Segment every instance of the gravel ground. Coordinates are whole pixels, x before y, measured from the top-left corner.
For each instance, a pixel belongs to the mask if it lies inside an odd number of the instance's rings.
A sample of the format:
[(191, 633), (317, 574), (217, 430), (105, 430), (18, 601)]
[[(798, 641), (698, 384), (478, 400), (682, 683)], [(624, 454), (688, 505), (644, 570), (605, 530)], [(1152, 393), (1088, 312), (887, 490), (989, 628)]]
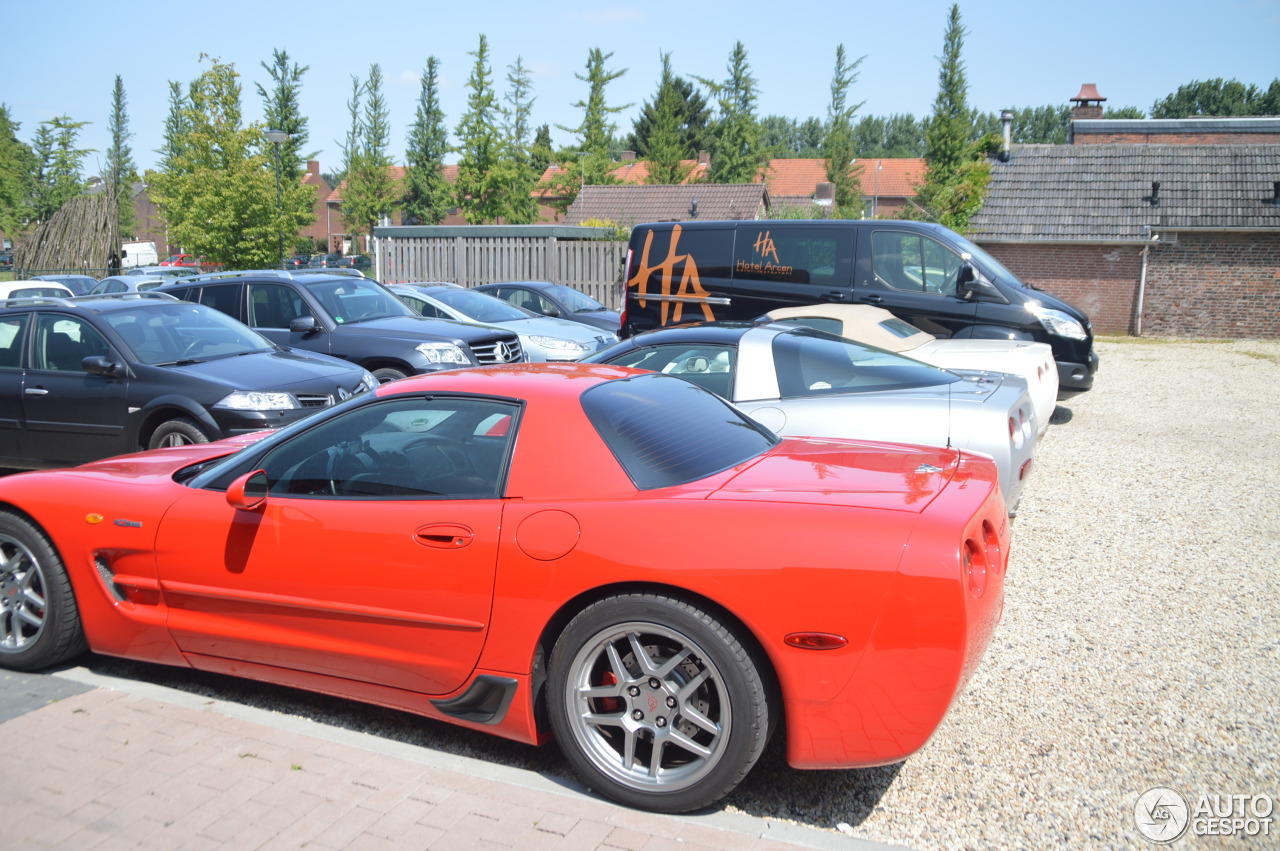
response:
[[(775, 745), (726, 804), (729, 808), (914, 848), (1144, 847), (1132, 815), (1137, 797), (1152, 786), (1171, 786), (1195, 808), (1200, 795), (1280, 795), (1280, 489), (1280, 341), (1216, 343), (1112, 340), (1099, 343), (1102, 367), (1093, 390), (1060, 405), (1040, 449), (1015, 528), (1004, 618), (982, 664), (934, 740), (901, 765), (862, 771), (801, 773), (787, 768)], [(97, 658), (90, 665), (112, 673), (154, 680), (444, 750), (561, 776), (572, 773), (554, 748), (531, 748), (394, 712), (194, 673)], [(1223, 844), (1280, 847), (1280, 823), (1269, 836), (1222, 838), (1183, 837), (1177, 847)]]

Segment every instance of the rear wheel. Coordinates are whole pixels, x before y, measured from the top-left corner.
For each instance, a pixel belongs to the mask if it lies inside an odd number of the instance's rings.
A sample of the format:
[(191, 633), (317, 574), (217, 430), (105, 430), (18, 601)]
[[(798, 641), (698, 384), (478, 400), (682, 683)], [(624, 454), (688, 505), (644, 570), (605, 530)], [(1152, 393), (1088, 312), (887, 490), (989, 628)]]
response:
[(152, 434), (148, 443), (148, 449), (182, 446), (209, 442), (209, 437), (195, 421), (185, 417), (172, 419), (161, 424)]
[(729, 628), (709, 614), (683, 601), (651, 594), (632, 594), (603, 600), (583, 610), (569, 624), (553, 649), (548, 680), (550, 719), (561, 748), (582, 777), (600, 793), (627, 805), (662, 812), (683, 812), (711, 805), (736, 787), (759, 758), (770, 732), (770, 693), (753, 658)]
[(84, 651), (86, 645), (71, 585), (61, 560), (49, 541), (35, 526), (23, 518), (0, 512), (0, 666), (17, 670), (35, 670), (55, 665)]
[(406, 377), (406, 373), (400, 370), (389, 367), (385, 367), (372, 371), (373, 376), (382, 384), (401, 379)]

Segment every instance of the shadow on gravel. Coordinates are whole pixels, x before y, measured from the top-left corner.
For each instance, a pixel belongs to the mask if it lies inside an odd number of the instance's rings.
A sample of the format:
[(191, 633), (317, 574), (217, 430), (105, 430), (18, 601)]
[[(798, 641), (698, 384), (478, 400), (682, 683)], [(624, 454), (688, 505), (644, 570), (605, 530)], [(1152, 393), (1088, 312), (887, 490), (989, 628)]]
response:
[(1059, 425), (1067, 423), (1071, 421), (1073, 417), (1073, 413), (1071, 409), (1060, 404), (1055, 407), (1049, 421), (1051, 425)]
[[(88, 654), (72, 662), (100, 675), (145, 682), (210, 698), (302, 718), (335, 728), (356, 731), (442, 753), (465, 756), (498, 765), (506, 765), (533, 772), (567, 788), (585, 791), (579, 778), (554, 744), (544, 747), (526, 745), (409, 713), (284, 687), (212, 673)], [(785, 737), (780, 729), (746, 780), (719, 805), (702, 812), (730, 807), (754, 817), (791, 820), (819, 828), (834, 829), (840, 821), (856, 826), (869, 816), (898, 774), (901, 764), (855, 771), (797, 771), (788, 766), (785, 759)]]

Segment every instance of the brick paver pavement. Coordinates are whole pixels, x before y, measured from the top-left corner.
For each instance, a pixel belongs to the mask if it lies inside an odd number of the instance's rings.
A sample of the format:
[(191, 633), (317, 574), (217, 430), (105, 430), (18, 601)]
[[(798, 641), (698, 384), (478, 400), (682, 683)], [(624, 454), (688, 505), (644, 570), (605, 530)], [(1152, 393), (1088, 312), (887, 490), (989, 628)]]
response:
[(149, 849), (432, 849), (629, 849), (633, 851), (724, 849), (743, 851), (808, 848), (855, 849), (884, 848), (848, 837), (734, 814), (718, 813), (711, 818), (663, 816), (621, 808), (518, 769), (482, 765), (479, 774), (468, 771), (465, 760), (380, 740), (372, 748), (288, 728), (291, 719), (266, 724), (220, 710), (100, 687), (63, 698), (0, 723), (0, 788), (4, 788), (4, 826), (0, 828), (0, 849), (73, 848), (82, 851), (145, 847)]

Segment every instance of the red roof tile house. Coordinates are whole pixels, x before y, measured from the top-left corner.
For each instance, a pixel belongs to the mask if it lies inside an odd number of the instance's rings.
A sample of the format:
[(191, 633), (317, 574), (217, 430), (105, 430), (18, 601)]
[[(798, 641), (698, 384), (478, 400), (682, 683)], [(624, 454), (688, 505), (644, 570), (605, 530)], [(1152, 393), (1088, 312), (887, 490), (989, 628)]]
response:
[[(854, 166), (860, 180), (861, 192), (867, 201), (867, 217), (891, 218), (916, 195), (914, 186), (925, 178), (926, 164), (922, 158), (856, 159)], [(826, 159), (774, 159), (757, 175), (757, 181), (767, 184), (775, 210), (793, 207), (807, 207), (830, 198), (830, 190), (824, 192), (822, 187), (827, 184)]]
[(768, 189), (759, 183), (743, 184), (694, 183), (677, 185), (588, 185), (582, 188), (567, 213), (566, 224), (609, 222), (625, 227), (647, 222), (692, 220), (760, 219), (767, 217), (771, 202)]

